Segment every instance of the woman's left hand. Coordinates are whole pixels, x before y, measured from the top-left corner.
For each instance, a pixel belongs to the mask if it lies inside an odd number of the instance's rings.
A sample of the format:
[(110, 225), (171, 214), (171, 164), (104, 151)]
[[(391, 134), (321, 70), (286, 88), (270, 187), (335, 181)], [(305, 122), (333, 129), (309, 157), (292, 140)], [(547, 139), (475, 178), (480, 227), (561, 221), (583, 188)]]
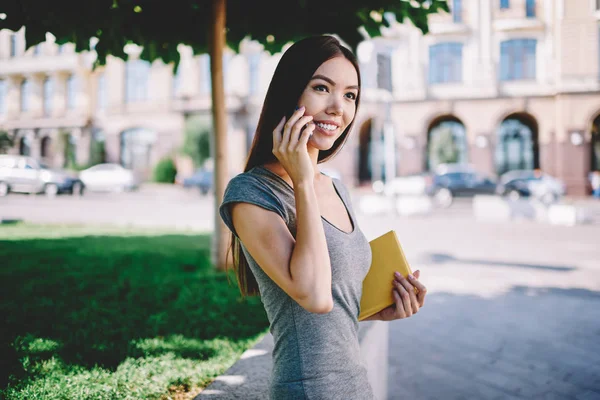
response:
[(426, 287), (418, 281), (421, 272), (417, 269), (412, 276), (408, 275), (408, 279), (396, 274), (394, 281), (393, 297), (396, 303), (384, 309), (378, 313), (378, 318), (373, 318), (385, 321), (407, 318), (418, 312), (421, 307), (423, 307), (425, 298), (427, 291)]

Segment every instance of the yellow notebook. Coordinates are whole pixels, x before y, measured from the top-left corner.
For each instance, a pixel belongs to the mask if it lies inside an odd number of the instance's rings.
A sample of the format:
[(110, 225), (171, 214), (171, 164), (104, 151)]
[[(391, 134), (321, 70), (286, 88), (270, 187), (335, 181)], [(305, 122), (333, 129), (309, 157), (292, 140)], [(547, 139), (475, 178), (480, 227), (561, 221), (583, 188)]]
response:
[(405, 277), (412, 272), (403, 252), (395, 231), (393, 230), (369, 242), (372, 252), (372, 262), (369, 270), (363, 282), (363, 288), (360, 306), (361, 311), (358, 320), (360, 321), (370, 316), (395, 303), (392, 294), (394, 276), (394, 272), (397, 271)]

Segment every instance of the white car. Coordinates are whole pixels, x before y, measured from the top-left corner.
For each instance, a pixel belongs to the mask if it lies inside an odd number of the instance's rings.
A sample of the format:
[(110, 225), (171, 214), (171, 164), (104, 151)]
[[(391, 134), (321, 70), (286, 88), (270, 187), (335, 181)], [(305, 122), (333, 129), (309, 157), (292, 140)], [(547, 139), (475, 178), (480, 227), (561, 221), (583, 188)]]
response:
[(118, 164), (110, 163), (105, 163), (93, 166), (79, 173), (79, 178), (84, 184), (87, 190), (94, 191), (120, 191), (133, 190), (139, 185), (139, 181), (135, 173), (131, 170), (125, 168)]

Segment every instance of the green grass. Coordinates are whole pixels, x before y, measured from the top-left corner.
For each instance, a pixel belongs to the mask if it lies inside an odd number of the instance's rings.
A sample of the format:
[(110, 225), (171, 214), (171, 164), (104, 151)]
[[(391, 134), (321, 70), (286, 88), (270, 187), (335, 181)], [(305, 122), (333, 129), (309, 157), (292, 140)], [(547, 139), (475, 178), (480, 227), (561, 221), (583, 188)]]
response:
[(246, 348), (251, 347), (265, 332), (269, 325), (259, 298), (241, 300), (234, 279), (229, 283), (225, 274), (214, 271), (210, 263), (210, 235), (126, 229), (55, 226), (17, 225), (0, 225), (0, 314), (4, 319), (0, 335), (0, 399), (152, 399), (189, 398), (232, 364)]

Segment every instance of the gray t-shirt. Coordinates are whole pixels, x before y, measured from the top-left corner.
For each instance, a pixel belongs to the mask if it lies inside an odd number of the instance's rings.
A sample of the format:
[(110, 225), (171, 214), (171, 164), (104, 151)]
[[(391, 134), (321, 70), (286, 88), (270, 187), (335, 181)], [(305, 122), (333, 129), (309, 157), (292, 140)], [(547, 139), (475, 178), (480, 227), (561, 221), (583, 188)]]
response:
[[(332, 269), (332, 291), (334, 305), (332, 311), (326, 314), (316, 314), (308, 312), (289, 296), (274, 282), (268, 277), (242, 244), (242, 250), (257, 281), (274, 340), (273, 364), (270, 399), (325, 399), (329, 400), (344, 399), (373, 400), (372, 390), (368, 381), (366, 370), (362, 364), (357, 331), (362, 284), (370, 266), (371, 252), (368, 241), (358, 227), (347, 190), (339, 180), (332, 178), (335, 190), (342, 200), (351, 218), (353, 228), (352, 232), (346, 233), (322, 218)], [(238, 175), (229, 182), (220, 209), (221, 218), (237, 237), (230, 214), (230, 204), (240, 202), (254, 204), (278, 214), (285, 222), (292, 235), (296, 238), (296, 214), (293, 188), (279, 176), (264, 167), (260, 166)]]

